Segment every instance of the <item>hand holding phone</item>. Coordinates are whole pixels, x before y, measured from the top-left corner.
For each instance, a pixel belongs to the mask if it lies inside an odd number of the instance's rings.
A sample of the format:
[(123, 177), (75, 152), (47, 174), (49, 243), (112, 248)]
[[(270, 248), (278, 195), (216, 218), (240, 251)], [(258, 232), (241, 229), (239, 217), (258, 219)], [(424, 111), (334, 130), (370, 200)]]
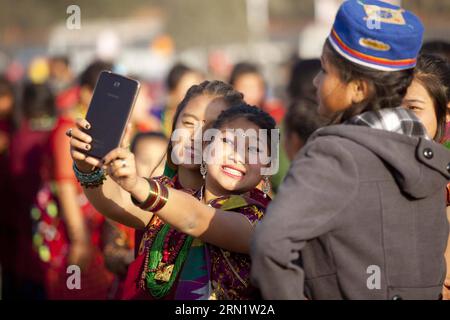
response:
[(88, 156), (101, 159), (112, 150), (119, 146), (124, 134), (126, 126), (129, 120), (140, 85), (138, 81), (107, 71), (102, 71), (96, 85), (86, 118), (90, 125), (90, 129), (84, 131), (92, 137), (91, 147), (86, 153)]

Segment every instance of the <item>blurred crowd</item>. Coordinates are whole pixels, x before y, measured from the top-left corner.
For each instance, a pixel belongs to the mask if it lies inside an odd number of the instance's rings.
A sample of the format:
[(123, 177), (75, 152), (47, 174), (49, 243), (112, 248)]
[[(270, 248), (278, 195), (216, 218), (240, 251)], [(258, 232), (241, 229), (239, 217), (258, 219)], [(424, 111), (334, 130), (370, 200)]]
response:
[[(16, 80), (3, 74), (0, 78), (0, 193), (2, 207), (0, 217), (0, 242), (1, 294), (3, 299), (115, 299), (119, 297), (128, 264), (135, 258), (135, 239), (134, 230), (112, 221), (99, 214), (87, 200), (73, 173), (68, 140), (64, 134), (68, 128), (73, 127), (76, 119), (85, 117), (99, 73), (104, 70), (114, 70), (114, 63), (99, 60), (93, 61), (79, 74), (74, 74), (69, 59), (64, 56), (51, 56), (42, 60), (39, 66), (31, 65), (26, 76)], [(272, 179), (272, 186), (275, 193), (293, 157), (315, 130), (325, 124), (325, 119), (320, 118), (316, 112), (316, 90), (312, 81), (321, 68), (320, 60), (316, 59), (290, 61), (289, 82), (284, 84), (288, 99), (268, 98), (269, 88), (257, 64), (245, 61), (235, 64), (230, 72), (228, 81), (238, 91), (243, 92), (246, 103), (260, 107), (272, 115), (284, 132), (284, 147), (281, 151), (280, 171)], [(131, 148), (136, 157), (139, 176), (155, 177), (163, 174), (168, 141), (176, 108), (191, 86), (202, 82), (208, 76), (182, 63), (176, 63), (166, 77), (163, 96), (156, 96), (152, 89), (155, 85), (140, 78), (141, 88), (131, 118), (133, 133)], [(84, 290), (66, 290), (67, 265), (84, 266), (87, 271), (82, 273)], [(450, 44), (436, 41), (426, 45), (423, 49), (450, 60)], [(36, 69), (45, 69), (44, 76)]]

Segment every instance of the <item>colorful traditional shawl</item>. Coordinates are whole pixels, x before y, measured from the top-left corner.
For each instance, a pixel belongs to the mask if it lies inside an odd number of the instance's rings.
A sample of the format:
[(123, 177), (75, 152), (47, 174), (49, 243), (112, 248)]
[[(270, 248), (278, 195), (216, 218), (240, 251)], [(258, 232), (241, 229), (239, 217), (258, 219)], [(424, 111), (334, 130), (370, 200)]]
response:
[[(249, 284), (250, 260), (249, 255), (233, 253), (211, 245), (207, 245), (198, 239), (193, 239), (188, 255), (179, 273), (173, 281), (172, 288), (160, 298), (166, 299), (193, 300), (216, 299), (255, 299), (259, 297), (256, 289)], [(129, 267), (123, 299), (155, 299), (150, 293), (141, 286), (144, 273), (145, 259), (149, 254), (153, 241), (160, 231), (164, 223), (155, 215), (144, 233), (136, 260)], [(209, 204), (213, 207), (228, 211), (240, 212), (248, 218), (250, 223), (254, 224), (261, 219), (269, 200), (265, 198), (260, 190), (255, 189), (244, 195), (237, 195), (227, 196), (216, 199)], [(169, 187), (181, 188), (176, 178), (171, 179), (164, 176), (157, 179)]]
[[(137, 249), (136, 259), (129, 265), (127, 276), (124, 287), (124, 293), (121, 299), (153, 299), (157, 298), (174, 299), (174, 294), (178, 279), (176, 278), (179, 276), (174, 274), (174, 277), (171, 281), (173, 284), (170, 290), (161, 296), (155, 297), (150, 294), (146, 287), (146, 280), (147, 276), (146, 265), (146, 259), (148, 263), (150, 251), (153, 249), (152, 244), (159, 233), (162, 229), (164, 222), (155, 215), (154, 215), (146, 229), (139, 243), (136, 243)], [(178, 181), (177, 175), (170, 179), (166, 176), (162, 176), (157, 178), (160, 183), (172, 188), (181, 190), (182, 188)], [(193, 194), (195, 191), (183, 190), (189, 193)]]
[(209, 257), (206, 244), (199, 239), (194, 239), (182, 270), (180, 276), (175, 296), (175, 300), (204, 300), (208, 299), (211, 293), (210, 289), (209, 272)]

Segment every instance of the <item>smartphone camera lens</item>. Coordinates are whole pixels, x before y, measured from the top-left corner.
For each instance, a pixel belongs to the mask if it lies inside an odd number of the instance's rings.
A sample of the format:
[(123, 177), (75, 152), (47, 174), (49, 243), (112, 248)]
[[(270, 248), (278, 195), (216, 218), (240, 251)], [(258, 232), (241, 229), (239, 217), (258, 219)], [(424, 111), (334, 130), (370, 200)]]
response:
[(116, 83), (115, 81), (113, 85), (115, 86), (113, 87), (117, 87), (116, 88), (120, 86), (120, 82), (116, 81)]

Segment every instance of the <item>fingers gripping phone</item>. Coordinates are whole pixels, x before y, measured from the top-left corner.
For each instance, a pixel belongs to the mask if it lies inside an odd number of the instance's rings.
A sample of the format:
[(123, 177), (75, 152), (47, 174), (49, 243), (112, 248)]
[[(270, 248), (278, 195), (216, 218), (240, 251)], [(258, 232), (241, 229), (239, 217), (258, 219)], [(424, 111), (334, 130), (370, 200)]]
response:
[(92, 137), (91, 149), (86, 153), (90, 156), (100, 159), (107, 155), (107, 153), (119, 146), (124, 134), (126, 126), (130, 117), (141, 84), (137, 81), (108, 71), (102, 71), (97, 81), (87, 114), (85, 119), (90, 123), (91, 128), (85, 132)]

